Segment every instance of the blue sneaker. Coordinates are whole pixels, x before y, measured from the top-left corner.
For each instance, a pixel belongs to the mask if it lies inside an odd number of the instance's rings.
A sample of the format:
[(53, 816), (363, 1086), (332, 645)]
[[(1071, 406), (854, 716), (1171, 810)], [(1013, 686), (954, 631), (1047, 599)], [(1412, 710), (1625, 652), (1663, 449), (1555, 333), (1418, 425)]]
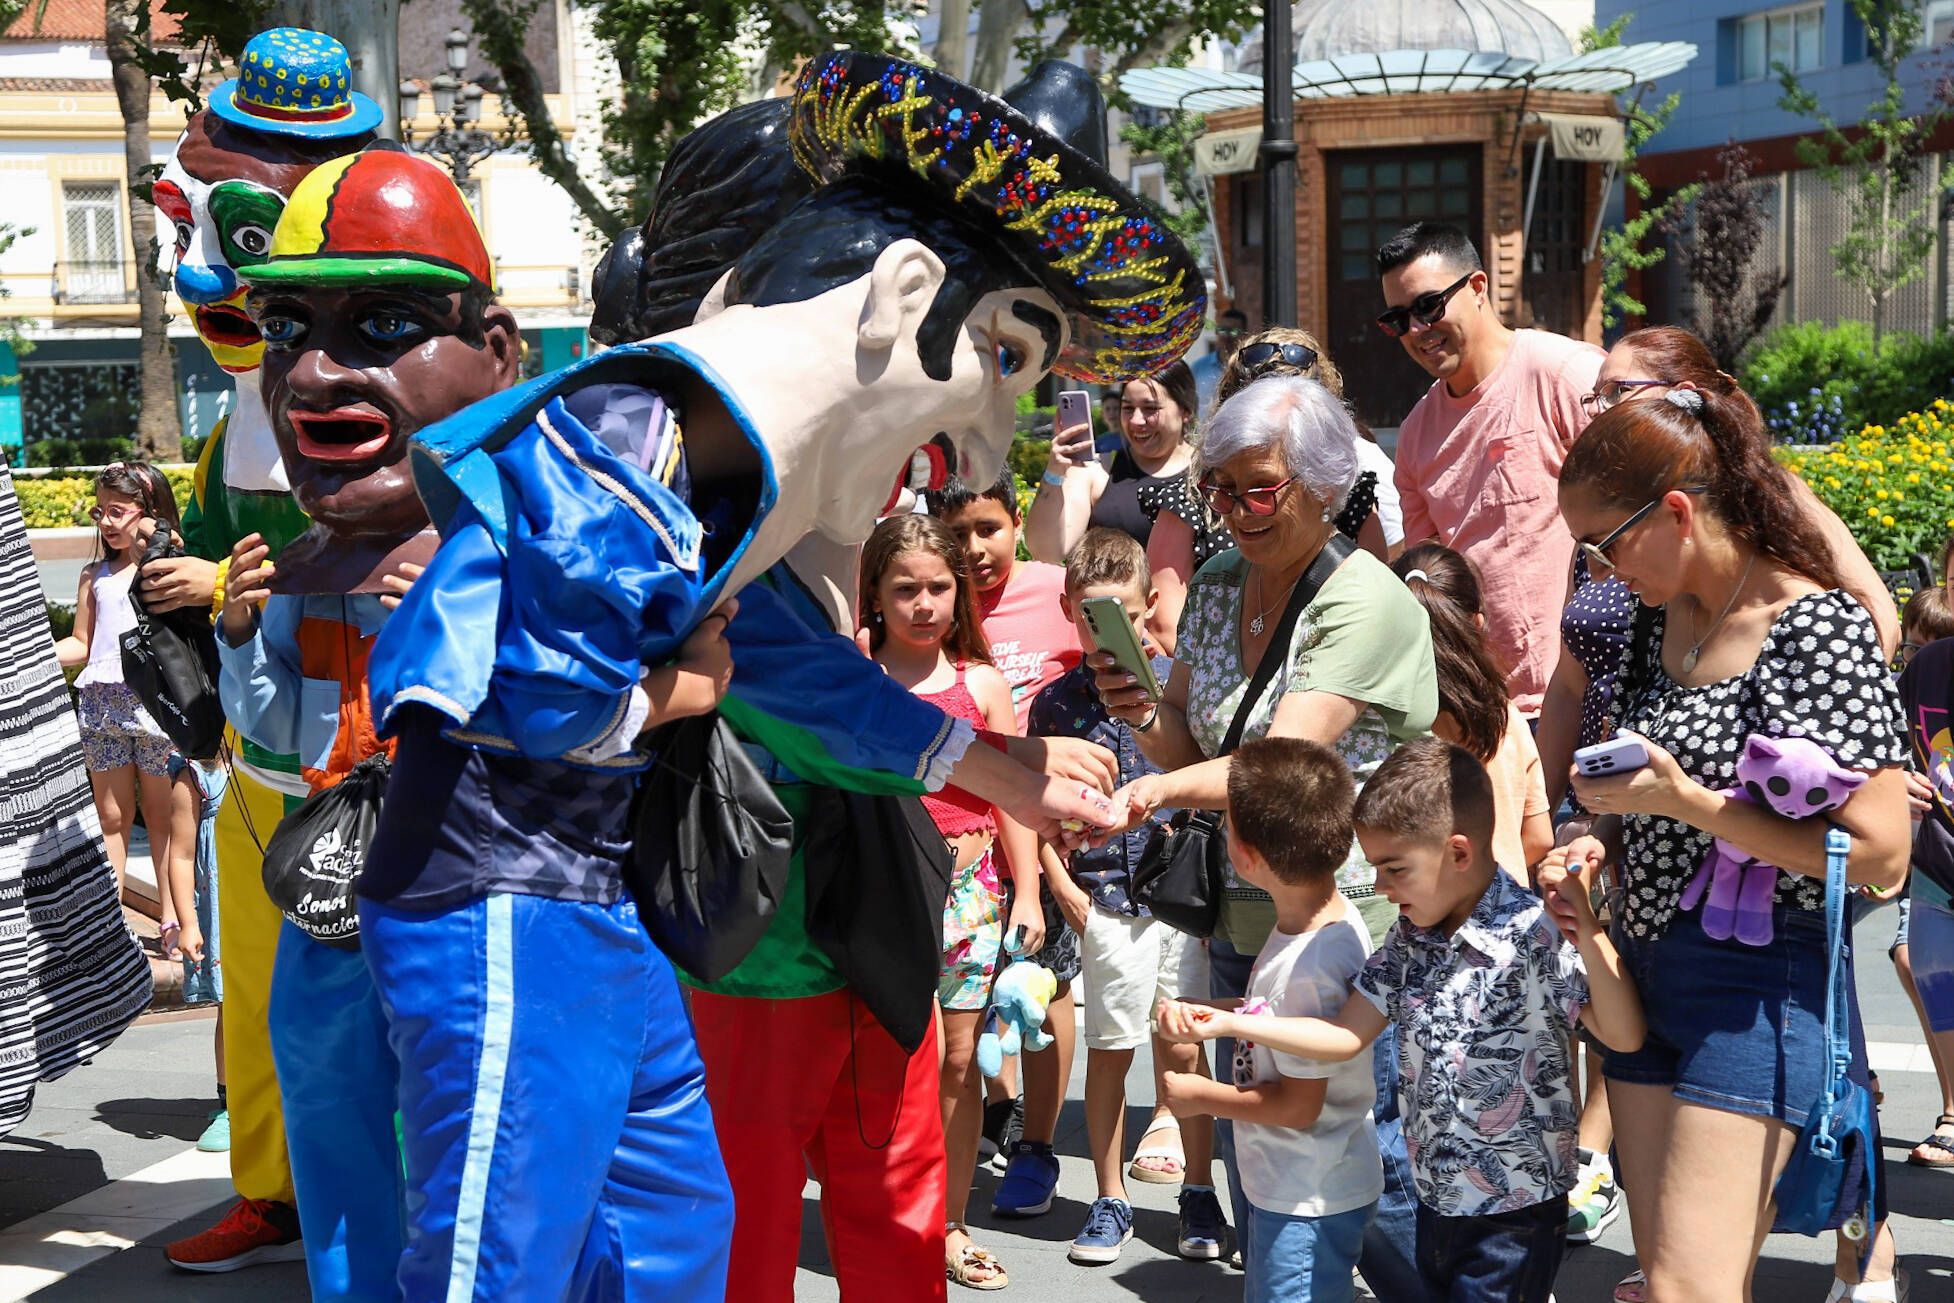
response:
[(230, 1123), (227, 1109), (220, 1108), (212, 1113), (210, 1122), (196, 1144), (196, 1149), (203, 1152), (227, 1152), (231, 1147)]
[(1181, 1257), (1194, 1260), (1218, 1260), (1223, 1257), (1228, 1225), (1212, 1186), (1184, 1187), (1179, 1197), (1179, 1236), (1177, 1250)]
[(1031, 1217), (1045, 1213), (1052, 1205), (1060, 1170), (1052, 1145), (1021, 1141), (1010, 1158), (1005, 1174), (997, 1187), (992, 1206), (993, 1214), (1010, 1217)]
[(1132, 1237), (1133, 1211), (1125, 1200), (1109, 1197), (1099, 1197), (1091, 1205), (1085, 1226), (1074, 1239), (1069, 1254), (1071, 1261), (1088, 1264), (1106, 1264), (1116, 1261), (1125, 1245)]

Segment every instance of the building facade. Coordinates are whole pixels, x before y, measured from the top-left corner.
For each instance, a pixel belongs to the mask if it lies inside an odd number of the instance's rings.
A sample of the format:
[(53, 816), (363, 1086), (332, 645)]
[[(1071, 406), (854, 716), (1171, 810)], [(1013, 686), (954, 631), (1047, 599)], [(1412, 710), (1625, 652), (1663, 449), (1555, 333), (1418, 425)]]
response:
[[(134, 429), (138, 352), (136, 289), (138, 274), (168, 275), (171, 249), (137, 251), (130, 237), (122, 121), (110, 81), (100, 0), (51, 0), (38, 18), (33, 7), (0, 35), (0, 224), (14, 231), (13, 243), (0, 254), (0, 314), (19, 319), (32, 348), (18, 356), (0, 345), (0, 375), (19, 378), (0, 390), (0, 445), (17, 465), (45, 441), (70, 460), (92, 461)], [(587, 292), (593, 255), (574, 205), (517, 150), (504, 150), (475, 168), (467, 191), (496, 264), (499, 291), (523, 327), (528, 371), (563, 365), (582, 352), (589, 311)], [(180, 303), (169, 297), (169, 332), (185, 438), (207, 434), (230, 404), (231, 382), (196, 338)], [(569, 42), (555, 39), (569, 22), (562, 6), (545, 6), (529, 43), (558, 126), (574, 142), (581, 113)], [(402, 69), (409, 77), (441, 70), (440, 35), (463, 21), (454, 0), (435, 0), (424, 13), (418, 5), (402, 9)], [(157, 91), (150, 106), (150, 158), (165, 162), (183, 126), (186, 110)], [(416, 132), (424, 140), (437, 126), (425, 95)], [(157, 12), (154, 25), (159, 41), (172, 30), (169, 17)], [(481, 124), (492, 132), (505, 125), (491, 110)], [(471, 55), (468, 77), (484, 70)]]
[[(1679, 108), (1666, 129), (1648, 144), (1637, 166), (1660, 195), (1720, 172), (1717, 155), (1731, 142), (1744, 145), (1765, 192), (1770, 222), (1758, 261), (1788, 278), (1773, 323), (1866, 319), (1872, 307), (1864, 292), (1836, 275), (1831, 248), (1847, 230), (1846, 202), (1797, 157), (1797, 140), (1818, 130), (1813, 122), (1781, 108), (1782, 91), (1774, 65), (1790, 67), (1836, 122), (1853, 124), (1885, 90), (1878, 70), (1867, 56), (1868, 32), (1848, 0), (1802, 0), (1773, 4), (1758, 0), (1599, 0), (1598, 23), (1629, 13), (1632, 40), (1690, 40), (1704, 52), (1694, 64), (1653, 84), (1654, 97), (1680, 92)], [(1950, 246), (1948, 224), (1943, 216), (1940, 240), (1921, 275), (1890, 298), (1885, 319), (1887, 327), (1920, 332), (1944, 328), (1950, 320)], [(1922, 107), (1948, 72), (1949, 39), (1954, 36), (1954, 0), (1917, 0), (1925, 27), (1922, 47), (1905, 60), (1903, 81), (1909, 107)], [(1691, 321), (1697, 307), (1673, 257), (1644, 275), (1641, 296), (1652, 320)], [(1947, 165), (1944, 152), (1954, 149), (1954, 126), (1932, 143), (1942, 153), (1930, 164), (1937, 176)]]

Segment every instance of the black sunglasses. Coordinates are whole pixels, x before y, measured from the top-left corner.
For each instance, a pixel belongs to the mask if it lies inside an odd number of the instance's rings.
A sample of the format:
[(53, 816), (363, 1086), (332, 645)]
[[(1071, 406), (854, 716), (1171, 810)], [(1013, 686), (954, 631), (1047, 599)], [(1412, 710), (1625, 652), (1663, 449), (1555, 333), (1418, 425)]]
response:
[[(1647, 517), (1662, 503), (1664, 497), (1660, 496), (1635, 511), (1598, 543), (1579, 542), (1579, 548), (1589, 562), (1591, 571), (1595, 569), (1613, 570), (1614, 566), (1608, 551), (1621, 537)], [(1679, 485), (1679, 491), (1688, 494), (1699, 494), (1707, 492), (1708, 485)]]
[(1409, 304), (1388, 309), (1376, 318), (1376, 324), (1389, 337), (1398, 338), (1407, 333), (1414, 318), (1423, 325), (1431, 326), (1444, 316), (1450, 298), (1469, 282), (1474, 273), (1469, 272), (1444, 290), (1429, 292), (1419, 296)]
[(1316, 350), (1297, 343), (1259, 342), (1239, 349), (1238, 356), (1244, 371), (1251, 373), (1277, 359), (1284, 365), (1306, 372), (1315, 367), (1319, 356)]

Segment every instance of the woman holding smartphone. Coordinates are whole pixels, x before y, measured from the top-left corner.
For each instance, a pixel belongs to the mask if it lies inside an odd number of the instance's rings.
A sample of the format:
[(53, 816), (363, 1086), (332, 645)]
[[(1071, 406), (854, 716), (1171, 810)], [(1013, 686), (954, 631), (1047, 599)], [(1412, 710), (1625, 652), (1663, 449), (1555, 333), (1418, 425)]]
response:
[(1125, 448), (1103, 467), (1094, 455), (1091, 425), (1085, 420), (1056, 429), (1050, 459), (1024, 522), (1025, 542), (1034, 559), (1060, 565), (1089, 527), (1113, 527), (1146, 545), (1154, 520), (1141, 501), (1141, 490), (1150, 485), (1170, 483), (1185, 474), (1193, 458), (1189, 442), (1198, 405), (1194, 377), (1185, 363), (1178, 361), (1156, 375), (1129, 380), (1122, 389), (1120, 406)]

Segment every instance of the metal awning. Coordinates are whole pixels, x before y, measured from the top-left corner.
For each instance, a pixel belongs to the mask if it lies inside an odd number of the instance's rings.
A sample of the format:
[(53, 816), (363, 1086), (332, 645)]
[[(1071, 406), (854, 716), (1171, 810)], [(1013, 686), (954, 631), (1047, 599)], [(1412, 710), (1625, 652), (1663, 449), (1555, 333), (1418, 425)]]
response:
[[(1367, 95), (1464, 92), (1515, 89), (1615, 92), (1680, 71), (1698, 56), (1698, 46), (1688, 42), (1657, 42), (1615, 47), (1540, 61), (1491, 52), (1444, 50), (1349, 54), (1298, 63), (1291, 74), (1294, 94), (1300, 100)], [(1120, 89), (1135, 103), (1153, 108), (1204, 113), (1261, 106), (1263, 81), (1256, 73), (1227, 73), (1187, 67), (1156, 67), (1129, 71), (1120, 78)]]

